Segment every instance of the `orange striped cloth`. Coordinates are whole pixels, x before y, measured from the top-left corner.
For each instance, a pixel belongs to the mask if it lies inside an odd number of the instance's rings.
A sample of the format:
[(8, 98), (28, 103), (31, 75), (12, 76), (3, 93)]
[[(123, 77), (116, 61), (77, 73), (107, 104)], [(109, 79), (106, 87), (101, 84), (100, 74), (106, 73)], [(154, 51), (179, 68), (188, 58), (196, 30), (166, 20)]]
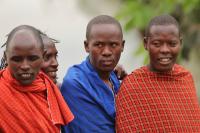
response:
[(64, 100), (58, 88), (44, 73), (40, 72), (36, 78), (31, 85), (27, 86), (21, 86), (17, 81), (17, 80), (12, 77), (8, 68), (4, 70), (0, 71), (0, 132), (4, 132), (8, 133), (13, 132), (40, 132), (44, 133), (51, 132), (53, 133), (60, 132), (60, 126), (65, 125), (72, 121), (74, 117)]
[(134, 71), (134, 72), (125, 78), (116, 97), (116, 129), (117, 133), (123, 133), (146, 132), (162, 132), (193, 133), (200, 133), (200, 107), (197, 99), (196, 92), (193, 79), (191, 74), (186, 70), (182, 67), (178, 65), (174, 65), (173, 70), (167, 73), (160, 73), (150, 72), (147, 67), (143, 67)]

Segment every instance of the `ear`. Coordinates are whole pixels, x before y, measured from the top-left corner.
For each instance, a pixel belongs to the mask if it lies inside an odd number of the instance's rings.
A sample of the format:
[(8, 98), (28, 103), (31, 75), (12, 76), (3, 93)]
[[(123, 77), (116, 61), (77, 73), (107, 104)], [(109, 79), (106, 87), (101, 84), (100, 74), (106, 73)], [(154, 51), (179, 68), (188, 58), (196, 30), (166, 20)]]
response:
[(148, 50), (147, 46), (148, 40), (148, 38), (146, 37), (144, 37), (143, 40), (145, 50)]
[(86, 52), (89, 53), (89, 45), (87, 40), (85, 40), (84, 43), (84, 47)]
[(121, 52), (123, 52), (125, 43), (125, 40), (123, 40), (122, 43), (122, 48)]

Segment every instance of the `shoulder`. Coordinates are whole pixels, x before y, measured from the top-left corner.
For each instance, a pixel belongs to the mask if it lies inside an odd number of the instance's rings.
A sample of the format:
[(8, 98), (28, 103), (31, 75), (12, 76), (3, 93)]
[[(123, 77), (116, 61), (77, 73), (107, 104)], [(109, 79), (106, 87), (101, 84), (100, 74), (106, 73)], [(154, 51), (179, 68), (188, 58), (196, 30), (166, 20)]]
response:
[(130, 91), (136, 87), (138, 87), (140, 83), (144, 81), (144, 80), (147, 76), (148, 75), (145, 67), (141, 67), (137, 69), (136, 69), (131, 73), (125, 77), (121, 84), (119, 92), (119, 95), (124, 95), (122, 94), (127, 93), (128, 95), (129, 91)]
[(68, 75), (66, 76), (64, 77), (66, 78), (64, 78), (60, 88), (60, 90), (62, 94), (65, 99), (65, 100), (69, 98), (70, 96), (70, 98), (75, 95), (77, 95), (81, 92), (83, 91), (82, 87), (80, 83), (80, 79), (79, 81), (78, 77), (74, 76), (70, 78), (70, 76)]
[(182, 66), (177, 64), (175, 64), (173, 70), (174, 74), (176, 75), (180, 78), (181, 77), (185, 78), (186, 77), (193, 78), (193, 77), (191, 73), (191, 72)]
[(88, 70), (86, 66), (85, 67), (85, 62), (80, 63), (82, 64), (77, 64), (72, 66), (68, 69), (66, 74), (64, 78), (68, 79), (69, 78), (75, 78), (73, 79), (79, 78), (85, 75), (84, 72), (85, 74)]
[(10, 84), (9, 84), (5, 82), (0, 79), (0, 89), (1, 87), (0, 99), (3, 100), (7, 99), (8, 95), (12, 94), (11, 93), (11, 89), (10, 91), (11, 87)]
[(189, 72), (187, 69), (182, 66), (178, 64), (175, 64), (173, 68), (175, 70), (173, 71), (180, 72)]
[(70, 67), (67, 72), (65, 76), (61, 85), (61, 92), (64, 93), (68, 93), (72, 91), (78, 91), (82, 89), (83, 91), (83, 87), (85, 83), (85, 81), (86, 81), (88, 77), (87, 77), (82, 70), (80, 65), (75, 65), (71, 67)]
[(0, 94), (4, 93), (2, 92), (9, 89), (8, 88), (12, 85), (7, 81), (7, 77), (6, 79), (3, 75), (4, 70), (1, 70), (0, 73), (0, 83), (1, 93)]
[(90, 66), (88, 62), (88, 60), (84, 60), (81, 64), (74, 65), (68, 69), (68, 70), (63, 80), (65, 82), (69, 81), (71, 82), (73, 82), (71, 81), (76, 82), (74, 81), (84, 83), (88, 82), (88, 80), (91, 76), (92, 75), (95, 73), (91, 67)]
[(71, 88), (77, 86), (79, 81), (81, 78), (80, 79), (81, 75), (81, 72), (77, 69), (73, 67), (69, 68), (69, 69), (66, 74), (61, 85), (61, 90), (64, 88)]
[(83, 72), (81, 70), (79, 65), (75, 65), (73, 66), (68, 69), (66, 74), (63, 79), (63, 83), (61, 84), (70, 83), (71, 83), (77, 80), (81, 79), (82, 75), (83, 77)]
[(0, 71), (0, 88), (1, 90), (0, 97), (3, 99), (4, 96), (7, 100), (7, 96), (11, 94), (13, 93), (11, 93), (14, 87), (12, 82), (14, 81), (9, 79), (9, 77), (12, 75), (8, 75), (8, 74), (5, 69), (4, 69)]
[(148, 75), (148, 70), (146, 66), (143, 66), (134, 70), (129, 74), (128, 74), (122, 82), (122, 83), (125, 82), (132, 82), (132, 80), (133, 80), (145, 77)]
[(138, 89), (136, 88), (140, 88), (140, 84), (141, 85), (149, 80), (152, 76), (150, 72), (147, 67), (148, 66), (143, 66), (134, 70), (128, 75), (125, 77), (121, 84), (119, 92), (120, 91), (127, 91), (131, 90), (135, 88)]

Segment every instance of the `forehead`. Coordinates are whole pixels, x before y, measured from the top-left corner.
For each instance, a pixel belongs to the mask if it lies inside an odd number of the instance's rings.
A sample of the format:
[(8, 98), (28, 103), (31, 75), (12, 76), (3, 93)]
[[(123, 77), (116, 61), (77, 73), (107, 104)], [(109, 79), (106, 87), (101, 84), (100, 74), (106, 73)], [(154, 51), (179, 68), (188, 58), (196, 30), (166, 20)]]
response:
[(42, 51), (41, 46), (42, 44), (41, 43), (34, 35), (34, 34), (26, 30), (23, 30), (19, 31), (14, 34), (9, 42), (7, 51), (18, 50), (25, 50), (23, 51), (31, 49), (33, 50), (36, 49), (41, 49)]
[(46, 54), (57, 54), (58, 52), (56, 48), (54, 43), (53, 44), (43, 45), (45, 46), (44, 49), (45, 53), (46, 51)]
[(90, 35), (88, 36), (93, 37), (99, 35), (103, 35), (108, 34), (115, 35), (116, 37), (116, 35), (122, 38), (122, 34), (121, 30), (117, 24), (96, 24), (92, 25), (90, 32)]
[(44, 45), (44, 49), (53, 48), (55, 48), (55, 44), (51, 39), (47, 38), (43, 38), (42, 40)]
[(177, 26), (173, 24), (169, 24), (171, 25), (152, 25), (149, 30), (149, 35), (152, 36), (169, 35), (173, 35), (171, 36), (179, 37), (179, 30)]

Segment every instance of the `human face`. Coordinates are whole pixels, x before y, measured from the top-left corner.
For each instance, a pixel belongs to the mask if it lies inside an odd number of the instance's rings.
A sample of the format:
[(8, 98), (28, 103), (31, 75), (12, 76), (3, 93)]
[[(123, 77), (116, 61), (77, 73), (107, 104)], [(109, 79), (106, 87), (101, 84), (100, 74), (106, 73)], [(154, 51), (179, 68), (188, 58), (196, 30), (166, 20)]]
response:
[(44, 63), (43, 61), (42, 69), (53, 81), (55, 84), (57, 81), (57, 74), (58, 66), (57, 57), (57, 53), (58, 53), (54, 43), (49, 39), (48, 40), (46, 39), (44, 40), (43, 38), (44, 48), (45, 53), (44, 56)]
[(97, 71), (97, 72), (101, 73), (105, 72), (109, 73), (114, 69), (117, 64), (119, 60), (124, 47), (124, 40), (123, 40), (121, 31), (117, 25), (113, 24), (96, 24), (91, 27), (91, 29), (90, 34), (88, 38), (89, 39), (85, 41), (85, 46), (86, 52), (90, 53), (89, 54), (89, 58), (91, 63)]
[(8, 68), (9, 68), (13, 77), (17, 80), (23, 85), (28, 85), (32, 83), (35, 79), (38, 73), (41, 68), (41, 65), (43, 61), (43, 56), (42, 58), (43, 51), (40, 44), (37, 43), (42, 43), (35, 39), (34, 35), (31, 34), (30, 31), (24, 30), (26, 31), (19, 31), (13, 35), (13, 36), (8, 45), (8, 47), (6, 51), (6, 59), (8, 64)]
[(177, 56), (180, 51), (181, 47), (181, 41), (178, 28), (174, 25), (173, 24), (169, 25), (154, 25), (150, 27), (150, 35), (144, 39), (144, 43), (145, 49), (149, 52), (150, 62), (149, 66), (151, 71), (162, 72), (166, 72), (172, 70), (174, 64), (175, 64)]

